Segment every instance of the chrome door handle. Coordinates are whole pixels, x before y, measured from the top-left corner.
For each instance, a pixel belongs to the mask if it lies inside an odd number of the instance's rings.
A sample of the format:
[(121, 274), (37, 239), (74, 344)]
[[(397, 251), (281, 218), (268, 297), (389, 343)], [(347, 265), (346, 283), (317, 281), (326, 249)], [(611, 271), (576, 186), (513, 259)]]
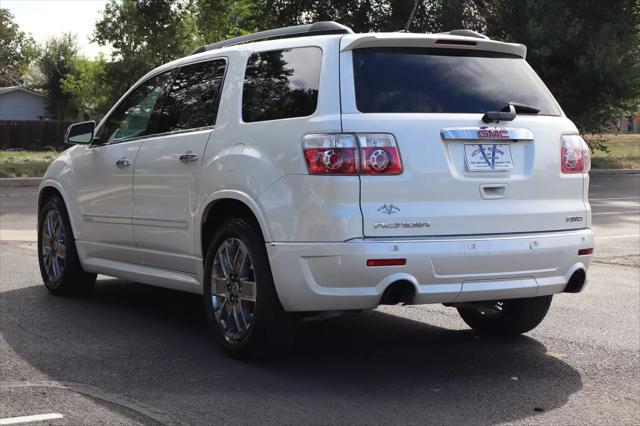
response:
[(198, 155), (196, 154), (191, 153), (191, 151), (189, 151), (179, 156), (179, 160), (182, 162), (193, 162), (198, 160)]
[(115, 164), (117, 165), (116, 166), (120, 168), (129, 167), (130, 165), (130, 160), (125, 158), (124, 158), (117, 160)]

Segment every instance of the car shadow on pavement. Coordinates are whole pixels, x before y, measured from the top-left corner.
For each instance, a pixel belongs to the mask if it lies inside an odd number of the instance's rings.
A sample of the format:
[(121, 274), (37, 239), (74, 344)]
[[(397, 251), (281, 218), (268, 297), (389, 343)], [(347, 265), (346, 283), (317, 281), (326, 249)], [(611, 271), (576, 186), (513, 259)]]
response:
[(248, 363), (230, 359), (220, 351), (209, 334), (199, 296), (110, 279), (100, 279), (93, 294), (85, 298), (52, 297), (41, 285), (1, 293), (1, 328), (4, 339), (19, 357), (54, 380), (87, 384), (153, 405), (188, 424), (220, 423), (255, 424), (347, 423), (351, 424), (482, 423), (512, 422), (526, 419), (563, 406), (583, 386), (579, 373), (564, 361), (547, 353), (545, 345), (525, 335), (509, 341), (479, 337), (474, 332), (447, 329), (375, 311), (370, 311), (302, 325), (294, 349), (287, 357), (267, 363)]

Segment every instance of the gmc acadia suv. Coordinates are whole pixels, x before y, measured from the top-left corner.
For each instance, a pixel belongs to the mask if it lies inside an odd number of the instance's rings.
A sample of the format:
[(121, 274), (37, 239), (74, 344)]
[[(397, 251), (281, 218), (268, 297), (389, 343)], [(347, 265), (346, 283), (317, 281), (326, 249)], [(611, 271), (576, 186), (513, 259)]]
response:
[(495, 41), (467, 29), (438, 34), (386, 33), (357, 34), (332, 21), (250, 34), (199, 48), (189, 56), (159, 67), (141, 78), (97, 125), (92, 121), (71, 125), (64, 140), (73, 145), (51, 164), (40, 186), (38, 235), (39, 263), (45, 285), (54, 294), (88, 290), (100, 274), (203, 295), (214, 336), (228, 353), (238, 356), (256, 355), (283, 346), (294, 332), (296, 319), (321, 312), (371, 309), (381, 304), (443, 304), (457, 308), (464, 321), (479, 332), (508, 335), (526, 332), (539, 325), (549, 309), (553, 293), (582, 291), (593, 250), (590, 206), (587, 199), (590, 153), (578, 131), (525, 60), (525, 46)]

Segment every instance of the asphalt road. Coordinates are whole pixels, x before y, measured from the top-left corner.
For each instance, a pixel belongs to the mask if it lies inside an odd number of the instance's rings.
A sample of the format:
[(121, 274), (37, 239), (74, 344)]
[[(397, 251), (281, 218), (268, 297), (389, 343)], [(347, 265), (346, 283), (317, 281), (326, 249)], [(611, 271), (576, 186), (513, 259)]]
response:
[(399, 424), (452, 423), (640, 424), (640, 175), (593, 175), (591, 191), (597, 247), (587, 290), (579, 295), (557, 295), (547, 318), (535, 331), (511, 341), (482, 338), (467, 329), (454, 310), (437, 305), (404, 307), (396, 306), (303, 325), (294, 352), (278, 362), (245, 364), (225, 357), (207, 333), (200, 297), (101, 277), (92, 297), (80, 299), (49, 296), (39, 277), (32, 234), (35, 224), (35, 188), (1, 188), (0, 210), (0, 418), (55, 413), (64, 416), (51, 424)]

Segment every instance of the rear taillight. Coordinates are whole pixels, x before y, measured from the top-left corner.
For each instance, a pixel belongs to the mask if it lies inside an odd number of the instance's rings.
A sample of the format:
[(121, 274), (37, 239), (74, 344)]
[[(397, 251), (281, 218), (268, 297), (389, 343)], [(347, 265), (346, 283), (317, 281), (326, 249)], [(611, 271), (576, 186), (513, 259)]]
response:
[(360, 149), (361, 175), (397, 175), (402, 173), (403, 169), (397, 145), (393, 136), (389, 134), (358, 134), (356, 136)]
[(357, 174), (357, 147), (354, 135), (344, 134), (310, 134), (303, 137), (303, 144), (304, 154), (310, 175), (311, 174), (352, 175)]
[(303, 144), (304, 156), (310, 174), (319, 175), (397, 175), (402, 173), (403, 169), (399, 151), (393, 135), (387, 134), (310, 134), (303, 137)]
[(562, 135), (561, 160), (561, 171), (566, 174), (579, 173), (587, 173), (591, 167), (591, 163), (589, 147), (583, 139), (583, 138), (578, 135)]

